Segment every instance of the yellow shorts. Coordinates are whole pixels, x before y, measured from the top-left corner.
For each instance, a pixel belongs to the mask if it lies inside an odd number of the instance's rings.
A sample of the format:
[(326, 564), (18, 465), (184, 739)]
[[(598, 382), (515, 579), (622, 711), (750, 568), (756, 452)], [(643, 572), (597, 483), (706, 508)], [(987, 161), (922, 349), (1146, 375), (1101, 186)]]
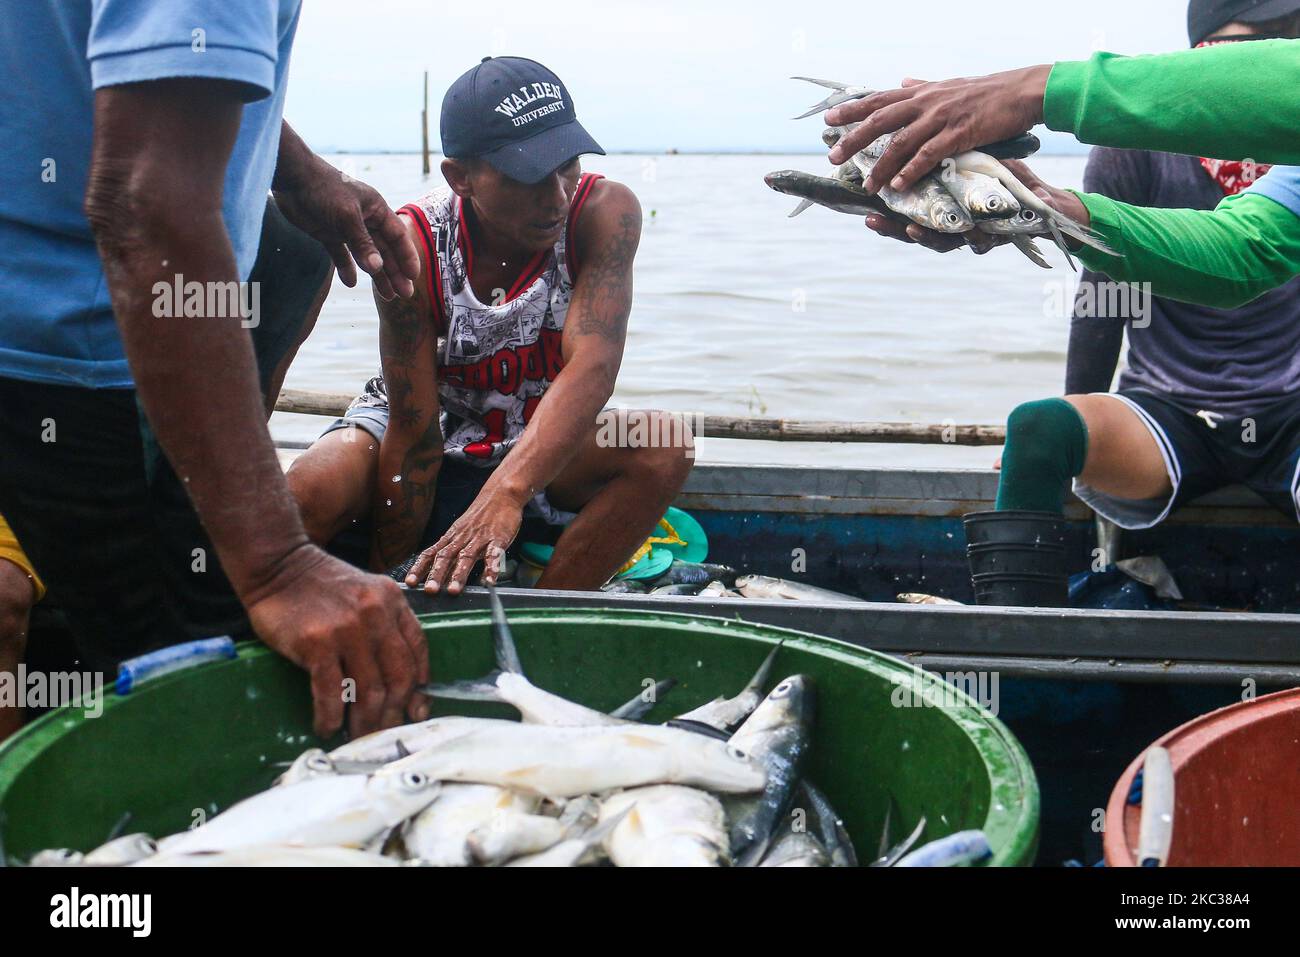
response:
[(31, 580), (35, 589), (35, 601), (39, 602), (44, 597), (46, 589), (12, 530), (1, 514), (0, 516), (0, 560), (7, 560), (18, 566)]

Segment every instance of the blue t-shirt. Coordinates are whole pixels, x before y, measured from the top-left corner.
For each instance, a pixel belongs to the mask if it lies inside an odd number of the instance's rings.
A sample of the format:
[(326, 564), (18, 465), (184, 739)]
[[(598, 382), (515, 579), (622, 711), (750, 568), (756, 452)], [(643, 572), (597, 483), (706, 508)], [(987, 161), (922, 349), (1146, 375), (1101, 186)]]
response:
[(1274, 200), (1300, 216), (1300, 166), (1275, 166), (1249, 189)]
[(261, 222), (277, 156), (289, 58), (302, 0), (26, 0), (8, 4), (0, 21), (0, 139), (5, 155), (0, 167), (0, 377), (93, 388), (126, 388), (132, 383), (91, 230), (82, 210), (91, 153), (93, 90), (127, 83), (181, 77), (206, 77), (242, 82), (249, 98), (225, 178), (223, 213), (242, 279), (247, 279), (257, 253)]

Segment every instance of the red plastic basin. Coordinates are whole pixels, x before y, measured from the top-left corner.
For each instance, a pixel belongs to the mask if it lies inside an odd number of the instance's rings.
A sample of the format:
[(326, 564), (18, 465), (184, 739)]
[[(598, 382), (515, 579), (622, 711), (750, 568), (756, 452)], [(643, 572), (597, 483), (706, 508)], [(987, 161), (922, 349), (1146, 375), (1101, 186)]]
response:
[[(1168, 866), (1300, 866), (1300, 688), (1235, 705), (1195, 718), (1153, 743), (1169, 750), (1175, 779), (1174, 816)], [(1135, 867), (1141, 807), (1127, 802), (1135, 775), (1142, 766), (1145, 755), (1139, 755), (1129, 766), (1112, 791), (1107, 809), (1104, 853), (1107, 867)]]

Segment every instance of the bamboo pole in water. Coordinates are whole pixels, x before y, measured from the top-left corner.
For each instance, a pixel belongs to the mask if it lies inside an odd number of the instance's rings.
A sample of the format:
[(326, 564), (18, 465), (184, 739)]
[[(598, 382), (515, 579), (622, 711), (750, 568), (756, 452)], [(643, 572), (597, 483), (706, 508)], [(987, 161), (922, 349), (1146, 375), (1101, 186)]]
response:
[(431, 169), (429, 143), (428, 120), (428, 72), (424, 71), (424, 78), (422, 122), (422, 169), (425, 176), (429, 176)]
[[(798, 420), (705, 415), (687, 417), (700, 437), (771, 441), (986, 446), (999, 446), (1005, 443), (1005, 429), (1000, 426), (978, 425), (827, 421)], [(354, 396), (344, 393), (324, 393), (284, 388), (276, 404), (276, 411), (325, 416), (342, 416)]]

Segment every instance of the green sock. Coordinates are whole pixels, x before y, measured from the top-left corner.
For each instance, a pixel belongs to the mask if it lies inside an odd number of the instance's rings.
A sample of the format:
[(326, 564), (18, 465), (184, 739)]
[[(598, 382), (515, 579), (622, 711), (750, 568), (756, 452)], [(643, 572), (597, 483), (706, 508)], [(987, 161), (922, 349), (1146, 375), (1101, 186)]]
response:
[(1026, 510), (1063, 513), (1066, 490), (1071, 480), (1082, 472), (1087, 458), (1088, 436), (1086, 424), (1077, 409), (1063, 399), (1055, 398), (1022, 404), (1009, 415), (996, 510)]

